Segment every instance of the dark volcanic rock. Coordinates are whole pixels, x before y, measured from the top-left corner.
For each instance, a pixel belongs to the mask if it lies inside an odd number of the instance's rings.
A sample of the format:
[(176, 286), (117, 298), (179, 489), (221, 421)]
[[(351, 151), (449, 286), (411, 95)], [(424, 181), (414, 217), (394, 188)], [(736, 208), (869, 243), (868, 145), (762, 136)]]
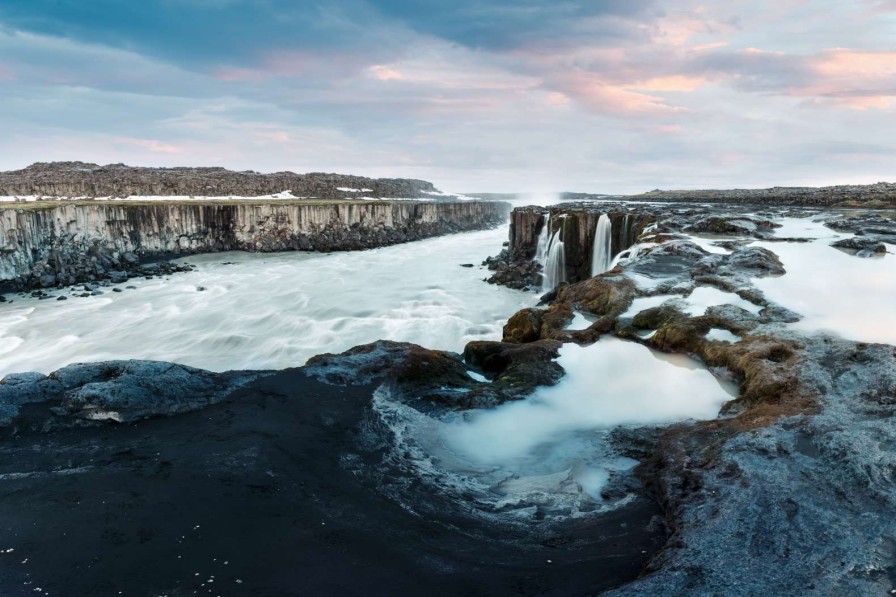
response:
[(760, 220), (739, 216), (724, 217), (720, 216), (710, 216), (696, 221), (684, 228), (686, 232), (762, 237), (764, 233), (780, 226), (768, 220)]
[(564, 370), (555, 360), (559, 355), (560, 342), (553, 340), (541, 340), (523, 344), (482, 341), (469, 342), (464, 351), (465, 362), (481, 370), (494, 379), (487, 390), (501, 392), (500, 401), (521, 398), (531, 393), (539, 386), (556, 384), (564, 374)]
[(832, 247), (846, 250), (855, 254), (861, 257), (865, 257), (875, 255), (882, 255), (886, 253), (887, 249), (886, 245), (875, 238), (861, 237), (857, 236), (851, 238), (843, 239), (831, 243)]
[[(789, 376), (789, 382), (777, 381), (777, 388), (735, 418), (690, 425), (677, 425), (665, 431), (643, 473), (657, 475), (656, 485), (668, 501), (677, 531), (664, 553), (653, 561), (645, 577), (611, 594), (616, 595), (694, 594), (761, 594), (772, 588), (776, 595), (882, 595), (894, 589), (893, 540), (896, 525), (892, 516), (896, 493), (891, 446), (896, 439), (896, 357), (893, 347), (856, 343), (816, 336), (801, 348), (802, 360), (790, 349), (769, 344), (757, 363), (778, 360), (792, 365), (780, 371)], [(814, 408), (798, 405), (808, 394), (818, 401)]]
[(513, 343), (522, 343), (534, 341), (540, 339), (541, 335), (541, 331), (543, 310), (530, 308), (521, 310), (512, 316), (505, 325), (503, 329), (503, 341)]
[(12, 374), (0, 381), (0, 411), (6, 424), (10, 423), (25, 404), (45, 403), (46, 409), (33, 412), (31, 423), (42, 424), (50, 420), (61, 425), (67, 425), (71, 420), (130, 422), (154, 416), (170, 415), (193, 411), (214, 403), (244, 384), (265, 374), (264, 372), (240, 372), (214, 373), (185, 366), (153, 361), (110, 361), (106, 362), (70, 365), (47, 376), (37, 373)]
[(419, 395), (445, 387), (467, 388), (473, 381), (466, 372), (466, 368), (458, 355), (446, 352), (429, 350), (414, 344), (381, 340), (374, 343), (355, 347), (341, 354), (325, 354), (314, 356), (307, 362), (305, 369), (308, 374), (328, 383), (347, 385), (367, 384), (376, 381), (390, 381), (405, 393)]

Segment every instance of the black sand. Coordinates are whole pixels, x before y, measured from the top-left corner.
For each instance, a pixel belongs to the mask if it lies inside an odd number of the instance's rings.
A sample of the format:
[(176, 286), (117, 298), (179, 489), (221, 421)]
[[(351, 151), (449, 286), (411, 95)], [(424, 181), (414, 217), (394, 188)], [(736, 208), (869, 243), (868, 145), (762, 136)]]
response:
[[(383, 464), (381, 447), (357, 440), (369, 410), (372, 387), (338, 388), (309, 380), (301, 370), (288, 370), (252, 384), (222, 403), (194, 413), (130, 424), (25, 434), (0, 440), (0, 594), (5, 595), (502, 595), (589, 595), (633, 579), (666, 538), (650, 521), (661, 511), (646, 499), (611, 514), (552, 527), (535, 523), (524, 529), (490, 524), (469, 515), (462, 505), (409, 480), (408, 496), (425, 502), (427, 516), (417, 516), (377, 491), (376, 484), (403, 474)], [(375, 474), (355, 475), (345, 463), (351, 457)]]

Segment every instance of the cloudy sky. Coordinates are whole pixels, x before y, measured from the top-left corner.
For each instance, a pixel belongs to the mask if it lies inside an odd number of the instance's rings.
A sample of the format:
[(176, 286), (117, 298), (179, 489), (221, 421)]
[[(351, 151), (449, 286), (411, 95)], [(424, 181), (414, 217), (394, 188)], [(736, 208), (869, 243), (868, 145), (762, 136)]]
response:
[(220, 165), (236, 169), (320, 171), (426, 178), (446, 190), (625, 192), (669, 188), (826, 184), (896, 180), (896, 0), (730, 0), (723, 2), (628, 0), (142, 0), (1, 0), (0, 15), (0, 169), (20, 168), (34, 161), (73, 160), (144, 165)]

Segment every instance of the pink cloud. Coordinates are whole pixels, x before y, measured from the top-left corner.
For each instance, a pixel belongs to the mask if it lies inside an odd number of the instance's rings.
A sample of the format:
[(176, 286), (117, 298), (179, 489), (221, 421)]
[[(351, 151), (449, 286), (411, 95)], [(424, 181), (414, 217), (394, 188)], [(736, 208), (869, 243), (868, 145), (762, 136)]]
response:
[(683, 129), (680, 125), (670, 124), (660, 124), (652, 128), (654, 132), (666, 135), (677, 135), (682, 133)]
[(701, 52), (720, 48), (728, 46), (730, 42), (724, 41), (720, 41), (716, 42), (712, 42), (693, 46), (690, 48), (692, 51)]
[(706, 78), (700, 76), (672, 75), (671, 76), (657, 77), (645, 80), (646, 81), (627, 86), (631, 89), (652, 92), (687, 92), (694, 91), (708, 82)]
[(404, 79), (404, 76), (398, 71), (383, 65), (374, 65), (369, 68), (368, 71), (371, 77), (381, 81), (400, 80)]
[(166, 144), (156, 140), (132, 139), (125, 139), (123, 140), (133, 145), (155, 153), (176, 154), (183, 153), (183, 148), (170, 144)]
[(568, 96), (562, 93), (557, 92), (553, 92), (548, 95), (546, 102), (548, 106), (564, 106), (569, 104), (571, 100)]
[(896, 103), (896, 51), (863, 51), (840, 48), (836, 48), (824, 52), (811, 58), (809, 64), (811, 79), (805, 84), (789, 89), (790, 95), (816, 98), (816, 103), (857, 110), (888, 110)]
[(840, 48), (836, 48), (825, 53), (815, 65), (817, 72), (825, 76), (871, 79), (877, 80), (896, 76), (896, 51), (859, 51)]
[(291, 137), (287, 132), (283, 131), (273, 131), (269, 132), (257, 133), (256, 136), (262, 140), (266, 140), (284, 143), (291, 141)]
[(584, 73), (577, 73), (561, 77), (554, 83), (554, 87), (558, 88), (590, 110), (596, 112), (620, 115), (655, 114), (666, 114), (682, 110), (666, 104), (662, 98), (630, 90), (621, 86), (609, 84), (590, 74)]
[(706, 9), (698, 8), (688, 14), (672, 15), (658, 21), (654, 26), (653, 38), (655, 43), (663, 43), (675, 46), (685, 46), (693, 37), (703, 34), (715, 34), (732, 31), (733, 27), (728, 23), (718, 20), (707, 14)]

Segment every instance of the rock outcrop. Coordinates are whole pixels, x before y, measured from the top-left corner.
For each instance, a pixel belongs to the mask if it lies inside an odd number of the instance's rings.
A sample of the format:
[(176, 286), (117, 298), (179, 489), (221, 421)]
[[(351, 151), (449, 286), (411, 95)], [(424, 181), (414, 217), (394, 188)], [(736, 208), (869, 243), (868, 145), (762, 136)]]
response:
[(392, 202), (331, 202), (323, 204), (286, 201), (262, 203), (248, 202), (166, 203), (91, 202), (84, 204), (0, 207), (0, 281), (14, 288), (43, 288), (110, 278), (132, 269), (140, 261), (216, 251), (239, 250), (266, 252), (297, 250), (331, 251), (364, 249), (411, 241), (447, 233), (488, 228), (506, 221), (509, 204), (471, 201), (446, 203)]
[[(735, 236), (764, 235), (763, 226), (731, 224), (731, 219), (706, 220), (700, 210), (683, 210), (661, 220), (642, 255), (600, 276), (563, 286), (549, 296), (547, 309), (524, 309), (509, 319), (504, 336), (529, 346), (548, 341), (589, 343), (608, 333), (668, 353), (690, 354), (721, 377), (738, 382), (739, 396), (725, 405), (719, 419), (682, 423), (663, 428), (621, 428), (614, 431), (614, 444), (641, 463), (636, 473), (664, 507), (672, 537), (638, 580), (615, 591), (612, 595), (699, 594), (759, 594), (770, 591), (782, 595), (823, 594), (873, 595), (893, 592), (896, 581), (893, 544), (894, 466), (896, 351), (892, 346), (849, 341), (821, 333), (802, 333), (782, 326), (801, 317), (766, 300), (752, 282), (756, 278), (785, 274), (783, 264), (772, 250), (732, 243), (729, 254), (710, 253), (678, 233), (698, 227)], [(754, 313), (733, 304), (711, 306), (698, 315), (683, 308), (687, 297), (703, 285), (734, 294), (760, 308)], [(567, 331), (548, 317), (572, 309), (592, 315), (593, 324), (585, 330)], [(632, 311), (635, 298), (669, 294), (662, 306)], [(858, 236), (856, 241), (838, 245), (855, 250), (871, 250), (877, 245)], [(716, 339), (709, 332), (714, 329), (726, 330), (732, 339)], [(655, 281), (642, 287), (634, 282), (633, 275)]]
[(0, 380), (0, 428), (12, 424), (26, 405), (44, 404), (38, 416), (32, 418), (31, 423), (43, 428), (48, 426), (65, 427), (88, 421), (131, 422), (151, 417), (175, 415), (197, 410), (219, 401), (244, 384), (267, 374), (266, 372), (236, 372), (216, 373), (166, 362), (130, 360), (70, 365), (47, 376), (37, 373), (11, 374)]
[(290, 191), (293, 196), (323, 199), (351, 199), (360, 196), (379, 198), (425, 198), (429, 195), (440, 195), (432, 184), (426, 181), (410, 179), (374, 179), (357, 176), (323, 173), (298, 174), (291, 172), (264, 174), (252, 171), (235, 172), (222, 168), (155, 168), (133, 167), (122, 164), (99, 165), (81, 162), (55, 162), (51, 163), (36, 163), (21, 170), (0, 173), (0, 196), (88, 197), (169, 196), (257, 197)]
[(566, 272), (565, 279), (571, 283), (586, 279), (591, 276), (592, 258), (598, 220), (605, 213), (611, 221), (611, 255), (615, 255), (632, 246), (647, 226), (656, 220), (650, 213), (621, 209), (618, 205), (609, 207), (605, 204), (563, 204), (552, 208), (534, 207), (516, 208), (512, 211), (508, 246), (501, 254), (486, 261), (489, 268), (496, 271), (490, 282), (517, 288), (539, 287), (541, 282), (540, 264), (533, 263), (538, 247), (539, 239), (545, 230), (545, 226), (550, 226), (549, 235), (558, 233), (558, 239), (564, 242)]

